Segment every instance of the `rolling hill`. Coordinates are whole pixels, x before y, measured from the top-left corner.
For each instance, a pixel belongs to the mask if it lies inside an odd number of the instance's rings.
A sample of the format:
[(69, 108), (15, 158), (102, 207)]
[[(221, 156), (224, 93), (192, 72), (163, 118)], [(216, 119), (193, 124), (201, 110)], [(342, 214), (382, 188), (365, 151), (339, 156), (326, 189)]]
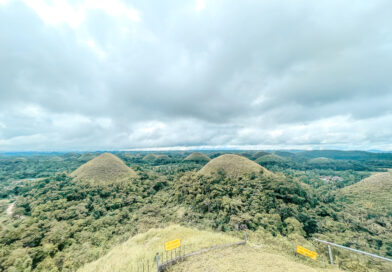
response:
[(221, 172), (228, 177), (233, 178), (237, 178), (244, 175), (254, 173), (258, 173), (262, 172), (265, 174), (269, 175), (273, 174), (263, 167), (252, 161), (242, 156), (237, 155), (233, 154), (226, 154), (218, 157), (212, 160), (203, 167), (198, 173), (205, 176), (212, 176), (217, 174)]
[(290, 160), (287, 158), (285, 158), (275, 154), (269, 154), (260, 157), (255, 161), (259, 164), (266, 167), (274, 165), (284, 165)]
[(194, 152), (196, 153), (193, 153), (188, 156), (183, 160), (187, 161), (202, 162), (207, 162), (211, 160), (209, 157), (204, 154), (199, 152)]
[(146, 155), (145, 155), (142, 160), (147, 161), (154, 161), (156, 159), (156, 155), (151, 153), (150, 153)]
[(387, 172), (383, 172), (374, 174), (367, 178), (355, 184), (348, 186), (344, 188), (338, 193), (338, 197), (348, 203), (367, 210), (370, 211), (380, 213), (390, 213), (392, 209), (392, 169)]
[(114, 155), (109, 153), (104, 153), (93, 159), (84, 164), (77, 169), (71, 173), (71, 177), (81, 180), (86, 180), (102, 182), (113, 181), (129, 177), (136, 177), (137, 175), (135, 171), (131, 169), (120, 159)]

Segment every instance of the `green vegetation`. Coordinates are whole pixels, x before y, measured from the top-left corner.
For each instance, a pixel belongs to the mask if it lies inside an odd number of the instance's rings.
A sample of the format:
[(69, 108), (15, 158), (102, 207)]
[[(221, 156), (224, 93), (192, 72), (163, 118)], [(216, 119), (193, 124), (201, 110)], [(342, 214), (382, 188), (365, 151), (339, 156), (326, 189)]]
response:
[(160, 154), (156, 155), (156, 154), (149, 153), (143, 157), (143, 160), (146, 161), (152, 162), (156, 164), (162, 164), (166, 163), (171, 162), (171, 159), (168, 155), (164, 154)]
[(156, 159), (156, 155), (151, 153), (148, 154), (143, 157), (143, 160), (148, 161), (154, 161)]
[(285, 158), (275, 154), (266, 154), (268, 155), (261, 156), (256, 159), (256, 162), (261, 165), (267, 168), (272, 167), (287, 167), (289, 164), (290, 163), (288, 158)]
[[(292, 253), (294, 244), (299, 243), (318, 250), (324, 263), (328, 260), (324, 246), (308, 242), (310, 237), (317, 237), (384, 256), (392, 256), (391, 173), (385, 173), (385, 167), (390, 163), (388, 154), (365, 155), (360, 152), (358, 160), (353, 160), (353, 154), (345, 156), (339, 152), (335, 157), (333, 153), (279, 152), (258, 157), (259, 164), (268, 162), (268, 170), (253, 161), (241, 156), (230, 154), (221, 156), (221, 152), (204, 152), (213, 159), (202, 168), (202, 163), (184, 160), (189, 153), (181, 152), (160, 153), (162, 160), (142, 160), (146, 153), (128, 152), (117, 152), (113, 155), (92, 153), (14, 154), (0, 156), (0, 271), (75, 271), (85, 264), (98, 259), (130, 238), (154, 228), (167, 226), (174, 222), (183, 226), (228, 233), (236, 236), (240, 227), (246, 225), (254, 242), (271, 246), (277, 244), (276, 252), (286, 252), (293, 263), (298, 261)], [(391, 271), (391, 265), (337, 251), (336, 256), (340, 268), (352, 271)], [(250, 247), (249, 256), (266, 252), (254, 252)], [(313, 160), (319, 157), (329, 158), (321, 160)], [(190, 262), (183, 267), (193, 267)], [(94, 182), (83, 182), (86, 178)], [(325, 180), (325, 176), (335, 178)]]
[(379, 173), (375, 174), (353, 185), (346, 187), (339, 192), (338, 197), (346, 203), (354, 205), (362, 208), (372, 213), (387, 214), (392, 212), (392, 201), (391, 197), (392, 187), (392, 170), (387, 172)]
[(243, 175), (254, 173), (263, 173), (268, 175), (272, 174), (269, 171), (252, 161), (242, 156), (237, 155), (233, 154), (226, 154), (218, 157), (212, 160), (203, 167), (199, 172), (200, 175), (207, 176), (213, 176), (221, 173), (225, 175), (230, 178), (237, 178)]
[(271, 153), (263, 151), (258, 151), (251, 155), (251, 157), (253, 160), (257, 160), (259, 158), (263, 156), (270, 155)]
[(210, 161), (210, 158), (204, 154), (199, 152), (194, 152), (196, 153), (193, 153), (188, 156), (183, 160), (188, 161), (200, 162), (201, 163)]

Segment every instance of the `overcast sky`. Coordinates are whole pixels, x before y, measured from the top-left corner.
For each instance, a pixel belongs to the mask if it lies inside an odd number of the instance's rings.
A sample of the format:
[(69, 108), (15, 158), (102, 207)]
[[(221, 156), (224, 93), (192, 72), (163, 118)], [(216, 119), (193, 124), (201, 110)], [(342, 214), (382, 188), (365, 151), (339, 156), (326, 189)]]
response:
[(392, 150), (392, 1), (365, 0), (361, 1), (336, 0), (300, 1), (275, 0), (265, 1), (239, 0), (153, 1), (88, 0), (82, 1), (0, 0), (0, 151), (37, 150), (106, 150), (111, 149), (224, 147), (269, 149), (273, 148), (320, 149), (373, 149)]

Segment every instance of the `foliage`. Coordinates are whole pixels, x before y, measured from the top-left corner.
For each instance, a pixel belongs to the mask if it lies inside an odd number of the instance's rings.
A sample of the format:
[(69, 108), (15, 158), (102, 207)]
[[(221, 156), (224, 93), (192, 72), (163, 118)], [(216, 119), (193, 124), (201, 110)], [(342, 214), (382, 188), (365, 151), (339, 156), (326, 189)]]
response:
[[(267, 233), (277, 241), (283, 237), (296, 237), (295, 241), (315, 236), (385, 256), (392, 256), (392, 214), (389, 207), (392, 192), (384, 187), (389, 183), (379, 186), (358, 182), (371, 174), (370, 170), (383, 171), (391, 162), (389, 154), (325, 152), (274, 152), (283, 160), (263, 160), (276, 173), (267, 175), (253, 171), (248, 172), (235, 167), (242, 164), (249, 165), (249, 160), (228, 164), (227, 168), (241, 171), (241, 175), (227, 175), (222, 167), (208, 175), (197, 175), (204, 163), (183, 160), (190, 153), (182, 152), (167, 152), (162, 160), (142, 160), (146, 153), (128, 152), (116, 152), (118, 156), (137, 173), (137, 178), (97, 183), (80, 182), (67, 175), (99, 153), (29, 154), (0, 156), (0, 213), (0, 271), (74, 271), (81, 266), (102, 256), (115, 246), (133, 236), (155, 227), (162, 227), (174, 222), (189, 226), (231, 232), (245, 224), (251, 231)], [(381, 264), (352, 261), (352, 257), (344, 253), (336, 253), (341, 266), (359, 271), (365, 267), (373, 267), (379, 271), (390, 271), (388, 267)], [(11, 201), (16, 205), (11, 218), (5, 212)], [(213, 159), (223, 152), (209, 151), (204, 153)], [(335, 176), (340, 178), (329, 181), (321, 180), (321, 176)], [(319, 157), (329, 158), (326, 160), (313, 160)], [(256, 152), (248, 152), (251, 159)], [(377, 200), (385, 201), (381, 205)]]

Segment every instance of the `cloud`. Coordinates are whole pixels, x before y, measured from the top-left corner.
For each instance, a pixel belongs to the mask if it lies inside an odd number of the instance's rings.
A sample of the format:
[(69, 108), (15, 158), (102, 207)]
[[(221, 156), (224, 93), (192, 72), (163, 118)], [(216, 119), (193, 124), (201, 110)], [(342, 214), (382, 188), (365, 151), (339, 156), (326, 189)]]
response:
[(210, 1), (166, 1), (153, 4), (145, 1), (78, 1), (2, 0), (0, 6), (0, 150), (56, 150), (117, 149), (194, 146), (224, 147), (329, 148), (392, 149), (389, 143), (392, 133), (390, 126), (392, 95), (389, 72), (392, 67), (392, 20), (388, 13), (392, 6), (390, 1), (359, 1), (355, 4), (339, 1), (318, 1), (310, 4), (306, 1)]

